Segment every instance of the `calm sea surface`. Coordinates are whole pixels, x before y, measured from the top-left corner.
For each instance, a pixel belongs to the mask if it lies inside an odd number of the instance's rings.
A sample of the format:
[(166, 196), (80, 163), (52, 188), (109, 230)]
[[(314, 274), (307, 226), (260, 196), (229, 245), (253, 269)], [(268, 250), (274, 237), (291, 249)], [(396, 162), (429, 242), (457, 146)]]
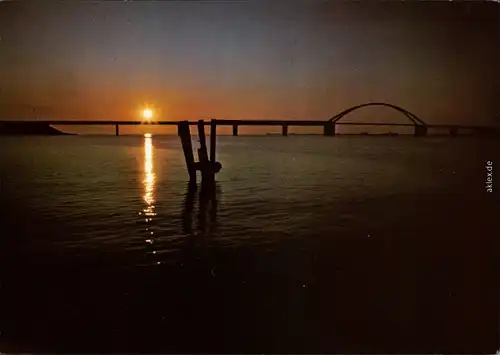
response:
[[(471, 138), (353, 137), (292, 136), (288, 137), (218, 137), (218, 159), (223, 165), (215, 195), (188, 190), (187, 175), (178, 137), (161, 136), (146, 137), (64, 136), (60, 137), (2, 137), (0, 143), (1, 210), (0, 243), (0, 351), (96, 353), (108, 352), (245, 353), (419, 352), (492, 353), (499, 349), (498, 260), (500, 166), (498, 143)], [(494, 161), (494, 191), (485, 192), (485, 161)]]

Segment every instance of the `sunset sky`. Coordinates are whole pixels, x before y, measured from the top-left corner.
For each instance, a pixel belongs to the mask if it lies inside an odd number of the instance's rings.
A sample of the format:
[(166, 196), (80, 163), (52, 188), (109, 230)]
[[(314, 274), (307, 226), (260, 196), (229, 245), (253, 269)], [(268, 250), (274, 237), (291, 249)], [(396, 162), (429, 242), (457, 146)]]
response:
[[(499, 82), (500, 5), (492, 1), (436, 2), (329, 2), (308, 0), (300, 2), (290, 1), (66, 1), (62, 2), (12, 1), (0, 3), (0, 119), (68, 119), (139, 120), (139, 109), (148, 104), (155, 108), (158, 120), (194, 120), (213, 117), (231, 119), (327, 119), (345, 108), (372, 101), (382, 101), (406, 108), (428, 123), (497, 124), (500, 115)], [(360, 109), (355, 120), (380, 120), (381, 115), (403, 121), (407, 119), (385, 107)]]

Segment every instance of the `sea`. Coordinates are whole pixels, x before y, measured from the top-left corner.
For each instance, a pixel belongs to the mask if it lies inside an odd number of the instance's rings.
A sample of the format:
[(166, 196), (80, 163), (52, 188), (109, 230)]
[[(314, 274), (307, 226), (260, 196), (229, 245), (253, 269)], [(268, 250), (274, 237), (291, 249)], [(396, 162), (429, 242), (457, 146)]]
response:
[[(280, 136), (218, 136), (216, 157), (223, 167), (216, 177), (215, 191), (191, 188), (178, 136), (82, 136), (6, 137), (0, 138), (0, 353), (295, 353), (496, 353), (500, 347), (499, 269), (500, 165), (498, 141), (470, 137)], [(492, 186), (488, 192), (488, 175)]]

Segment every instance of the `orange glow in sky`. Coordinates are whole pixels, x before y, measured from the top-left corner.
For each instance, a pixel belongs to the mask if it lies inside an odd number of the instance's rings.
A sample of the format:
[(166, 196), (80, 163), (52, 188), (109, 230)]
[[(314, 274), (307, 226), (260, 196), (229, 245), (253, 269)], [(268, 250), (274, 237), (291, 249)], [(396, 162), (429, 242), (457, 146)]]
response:
[[(236, 2), (230, 6), (225, 2), (137, 2), (133, 4), (114, 2), (52, 2), (43, 6), (35, 2), (9, 2), (7, 11), (0, 11), (0, 31), (7, 56), (0, 56), (0, 120), (117, 120), (142, 122), (196, 120), (201, 119), (326, 120), (345, 109), (369, 102), (385, 102), (399, 106), (415, 114), (429, 124), (457, 123), (480, 125), (496, 124), (500, 105), (497, 99), (499, 50), (498, 12), (493, 2), (406, 2), (402, 7), (401, 2), (343, 1), (280, 2), (270, 7), (261, 2)], [(390, 120), (391, 109), (370, 107), (348, 115), (353, 121)], [(460, 55), (459, 48), (475, 48), (465, 56)], [(175, 132), (175, 127), (154, 127), (159, 130)], [(405, 117), (395, 115), (394, 122), (405, 122)], [(388, 13), (401, 20), (387, 22)], [(39, 23), (48, 25), (41, 36)], [(284, 29), (282, 24), (293, 24), (293, 29)], [(88, 131), (95, 128), (81, 127), (77, 131)], [(267, 128), (254, 128), (266, 133)]]

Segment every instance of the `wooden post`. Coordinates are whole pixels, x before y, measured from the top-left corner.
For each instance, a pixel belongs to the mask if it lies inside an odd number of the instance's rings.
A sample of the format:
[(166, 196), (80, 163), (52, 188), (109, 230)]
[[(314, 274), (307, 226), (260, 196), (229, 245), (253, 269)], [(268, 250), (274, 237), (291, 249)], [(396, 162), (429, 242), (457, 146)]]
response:
[(282, 134), (283, 136), (287, 136), (288, 134), (288, 125), (284, 124), (283, 123), (282, 130)]
[(190, 183), (196, 183), (196, 171), (192, 146), (190, 130), (188, 121), (183, 121), (178, 124), (178, 130), (181, 141), (186, 163), (190, 181)]
[(119, 126), (117, 123), (115, 126), (115, 135), (118, 136), (119, 136)]
[(206, 139), (204, 125), (204, 121), (199, 119), (198, 124), (198, 128), (200, 144), (200, 149), (198, 149), (199, 160), (201, 169), (202, 179), (202, 183), (209, 183), (213, 181), (213, 175), (212, 169), (209, 162), (207, 150)]
[(453, 136), (457, 136), (458, 132), (458, 128), (456, 127), (450, 127), (450, 135)]
[(235, 124), (233, 126), (233, 136), (238, 136), (238, 126), (239, 125)]
[(204, 121), (199, 119), (198, 124), (198, 131), (200, 144), (200, 148), (199, 153), (201, 154), (199, 159), (200, 163), (203, 163), (208, 162), (208, 156), (207, 149), (205, 132), (204, 127)]
[(216, 120), (212, 119), (210, 125), (210, 161), (213, 165), (216, 161), (216, 134), (217, 136), (216, 130), (217, 126)]

